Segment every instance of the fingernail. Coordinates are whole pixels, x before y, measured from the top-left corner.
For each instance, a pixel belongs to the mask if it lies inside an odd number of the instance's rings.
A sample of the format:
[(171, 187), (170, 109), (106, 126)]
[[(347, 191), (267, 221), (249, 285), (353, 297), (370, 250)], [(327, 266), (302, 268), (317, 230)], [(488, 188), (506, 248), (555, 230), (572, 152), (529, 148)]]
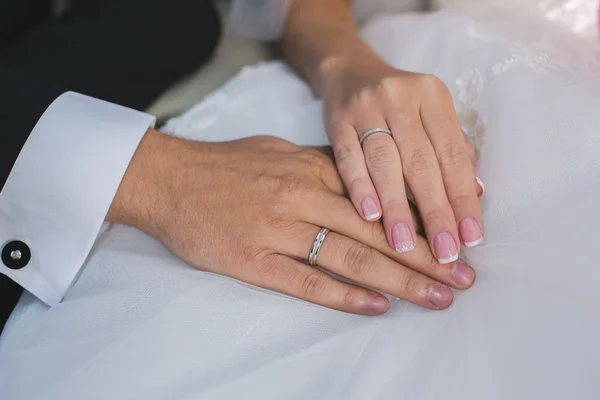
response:
[(476, 178), (477, 185), (478, 184), (481, 188), (482, 192), (485, 193), (485, 186), (478, 171), (476, 167), (473, 167)]
[(366, 220), (371, 221), (378, 219), (381, 215), (374, 200), (370, 197), (366, 197), (361, 201), (361, 206), (363, 214)]
[(367, 304), (368, 309), (371, 313), (376, 315), (381, 314), (387, 311), (389, 304), (388, 300), (384, 296), (377, 294), (372, 294), (370, 293), (368, 297)]
[(477, 246), (483, 242), (483, 238), (480, 226), (475, 219), (470, 217), (462, 220), (459, 224), (459, 229), (462, 240), (464, 244), (467, 248), (471, 248)]
[(413, 238), (410, 230), (407, 224), (401, 223), (393, 226), (392, 231), (392, 238), (395, 249), (397, 252), (402, 253), (413, 251), (415, 247)]
[(437, 308), (446, 308), (451, 304), (453, 296), (452, 291), (448, 287), (438, 284), (431, 284), (429, 292), (429, 300), (432, 305)]
[(456, 263), (452, 272), (452, 278), (456, 284), (460, 287), (467, 287), (471, 285), (475, 278), (475, 273), (473, 269), (467, 264), (463, 260), (458, 260)]
[(434, 246), (436, 254), (437, 259), (440, 264), (447, 264), (456, 261), (458, 258), (458, 252), (456, 243), (453, 236), (447, 232), (442, 232), (437, 235), (434, 239)]

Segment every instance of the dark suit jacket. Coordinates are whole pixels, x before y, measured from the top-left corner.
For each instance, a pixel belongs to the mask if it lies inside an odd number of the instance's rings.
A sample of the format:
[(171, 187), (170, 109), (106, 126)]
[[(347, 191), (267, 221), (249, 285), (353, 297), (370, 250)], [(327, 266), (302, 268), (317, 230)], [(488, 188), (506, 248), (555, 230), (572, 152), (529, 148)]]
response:
[[(70, 90), (140, 110), (149, 106), (157, 96), (176, 80), (195, 70), (209, 58), (217, 43), (220, 32), (220, 18), (209, 0), (76, 0), (69, 11), (56, 18), (52, 18), (50, 0), (0, 0), (0, 188), (4, 184), (20, 151), (36, 123), (45, 110), (58, 96)], [(0, 273), (0, 333), (23, 289)]]

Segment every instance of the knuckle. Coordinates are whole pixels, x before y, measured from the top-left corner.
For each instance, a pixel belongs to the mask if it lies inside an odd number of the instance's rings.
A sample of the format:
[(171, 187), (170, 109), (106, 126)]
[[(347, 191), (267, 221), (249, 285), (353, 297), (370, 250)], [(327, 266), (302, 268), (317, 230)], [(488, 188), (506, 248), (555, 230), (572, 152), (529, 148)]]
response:
[(421, 120), (417, 110), (413, 110), (405, 107), (394, 107), (392, 112), (393, 114), (393, 121), (399, 128), (396, 133), (403, 134), (405, 135), (415, 131), (422, 126)]
[[(391, 212), (395, 213), (403, 213), (403, 210), (408, 209), (407, 203), (406, 196), (405, 196), (403, 201), (402, 197), (397, 197), (395, 193), (393, 196), (389, 198), (382, 201), (382, 207), (384, 208), (384, 212), (388, 211), (388, 217), (392, 218)], [(401, 215), (403, 214), (398, 214)]]
[[(366, 106), (373, 104), (377, 99), (377, 90), (370, 87), (364, 89), (359, 92), (356, 98), (356, 106), (363, 106), (368, 105)], [(375, 88), (379, 86), (380, 85), (375, 85)]]
[(296, 225), (296, 221), (289, 207), (282, 205), (272, 205), (269, 209), (264, 219), (265, 224), (268, 229), (276, 231), (279, 233), (292, 231), (295, 225)]
[(311, 272), (302, 279), (301, 286), (301, 293), (305, 298), (310, 299), (314, 301), (320, 298), (324, 292), (326, 285), (324, 277), (321, 273), (315, 272)]
[(367, 246), (361, 243), (354, 243), (348, 250), (344, 258), (344, 263), (351, 272), (356, 276), (368, 276), (374, 273), (376, 269), (375, 254), (373, 250)]
[(446, 213), (440, 209), (436, 209), (428, 212), (423, 215), (423, 221), (426, 227), (427, 226), (435, 226), (442, 225), (442, 220), (443, 222), (446, 218)]
[(364, 191), (359, 189), (362, 189), (368, 190), (369, 186), (369, 177), (367, 176), (361, 176), (352, 179), (347, 182), (346, 186), (348, 191), (351, 195), (354, 194), (363, 192)]
[(465, 194), (461, 194), (450, 199), (450, 204), (453, 209), (459, 209), (467, 207), (471, 202), (473, 198), (476, 195), (470, 196)]
[(345, 143), (340, 145), (334, 146), (334, 156), (337, 163), (339, 167), (343, 168), (347, 165), (355, 165), (356, 161), (355, 157), (356, 153), (355, 148), (356, 144), (349, 143)]
[(433, 172), (434, 168), (435, 159), (431, 152), (428, 149), (421, 148), (411, 151), (407, 159), (406, 166), (406, 173), (410, 176), (416, 177), (420, 177), (431, 174)]
[(402, 286), (402, 287), (405, 293), (410, 294), (415, 294), (420, 292), (420, 282), (419, 275), (416, 274), (418, 273), (410, 273), (403, 279)]
[(393, 163), (394, 159), (394, 148), (387, 144), (382, 143), (378, 143), (368, 150), (366, 154), (366, 158), (367, 164), (371, 167), (375, 169), (383, 169), (389, 166)]
[(318, 166), (328, 162), (328, 160), (326, 156), (322, 153), (316, 150), (312, 149), (303, 149), (300, 154), (303, 159), (310, 165), (314, 165)]
[(327, 176), (335, 172), (336, 170), (334, 162), (326, 155), (316, 150), (303, 150), (302, 157), (309, 166), (316, 172), (318, 177)]
[(259, 250), (254, 250), (253, 259), (249, 260), (251, 262), (256, 262), (261, 274), (271, 277), (276, 276), (280, 273), (278, 266), (273, 257), (269, 257), (267, 250), (263, 251)]
[(278, 150), (282, 151), (293, 150), (296, 146), (296, 145), (284, 139), (272, 136), (259, 135), (259, 136), (250, 137), (238, 140), (238, 143), (242, 143), (247, 146), (268, 150)]
[(434, 75), (430, 74), (421, 75), (420, 82), (421, 80), (421, 85), (425, 91), (432, 94), (437, 95), (444, 94), (442, 95), (448, 94), (448, 89), (444, 82), (438, 77)]
[(354, 308), (358, 298), (357, 294), (357, 290), (351, 286), (348, 286), (346, 289), (344, 294), (342, 298), (342, 308), (347, 309), (352, 309)]
[(332, 106), (332, 104), (324, 103), (324, 110), (327, 117), (326, 121), (327, 127), (327, 132), (338, 132), (343, 131), (343, 127), (344, 127), (350, 124), (350, 119), (347, 111), (345, 107)]
[(278, 200), (280, 200), (280, 204), (284, 204), (295, 203), (298, 199), (298, 197), (306, 193), (307, 189), (306, 184), (303, 178), (294, 173), (287, 173), (279, 177), (277, 186), (276, 191)]
[(286, 194), (295, 194), (299, 190), (303, 183), (301, 178), (293, 174), (287, 174), (282, 177), (281, 190)]
[(438, 160), (441, 165), (446, 166), (460, 166), (464, 164), (468, 159), (468, 155), (464, 145), (460, 143), (456, 142), (450, 142), (443, 145), (441, 150), (438, 154)]
[(404, 89), (403, 80), (397, 76), (392, 76), (386, 77), (381, 80), (381, 84), (379, 86), (380, 93), (386, 97), (391, 99), (397, 97), (402, 94), (402, 92)]
[(256, 262), (260, 262), (265, 265), (269, 265), (269, 263), (263, 263), (266, 257), (269, 253), (265, 248), (256, 244), (248, 244), (243, 247), (242, 254), (243, 260), (247, 263), (251, 264)]

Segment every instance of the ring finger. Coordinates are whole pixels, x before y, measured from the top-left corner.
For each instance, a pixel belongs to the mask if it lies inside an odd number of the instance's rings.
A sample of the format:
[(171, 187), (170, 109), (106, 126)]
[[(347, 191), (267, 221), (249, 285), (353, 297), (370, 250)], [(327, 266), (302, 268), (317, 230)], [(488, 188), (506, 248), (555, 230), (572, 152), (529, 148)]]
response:
[[(445, 309), (453, 302), (453, 293), (448, 287), (418, 272), (408, 268), (392, 260), (370, 247), (334, 232), (330, 232), (326, 237), (316, 257), (316, 264), (332, 273), (367, 287), (376, 289), (391, 295), (430, 309)], [(314, 225), (306, 224), (302, 231), (307, 233), (302, 235), (303, 239), (294, 241), (289, 247), (293, 252), (292, 256), (303, 259), (307, 258), (307, 249), (311, 248), (320, 228)]]
[[(416, 244), (414, 226), (405, 187), (400, 156), (397, 146), (390, 134), (379, 132), (365, 138), (362, 144), (366, 165), (382, 205), (384, 226), (387, 240), (390, 246), (398, 252), (402, 253), (414, 250)], [(372, 128), (388, 128), (383, 118), (379, 119), (375, 118), (369, 123), (356, 124), (358, 134), (362, 136)]]

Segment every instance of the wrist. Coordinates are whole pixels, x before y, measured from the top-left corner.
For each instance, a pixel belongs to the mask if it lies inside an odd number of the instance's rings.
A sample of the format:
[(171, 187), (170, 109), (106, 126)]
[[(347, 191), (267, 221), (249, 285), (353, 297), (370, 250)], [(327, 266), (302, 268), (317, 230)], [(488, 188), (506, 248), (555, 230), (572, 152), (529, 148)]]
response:
[(171, 191), (168, 186), (170, 180), (168, 176), (169, 172), (173, 170), (173, 149), (179, 139), (170, 136), (153, 129), (149, 129), (141, 141), (126, 171), (107, 215), (106, 220), (110, 222), (133, 226), (153, 236), (157, 236), (159, 229), (169, 217), (170, 204), (172, 199), (168, 198)]
[(387, 65), (383, 59), (367, 44), (357, 37), (353, 40), (349, 40), (345, 45), (339, 47), (321, 60), (318, 65), (318, 77), (321, 95), (325, 89), (329, 82), (335, 81), (341, 75), (356, 68), (369, 68), (385, 66)]

